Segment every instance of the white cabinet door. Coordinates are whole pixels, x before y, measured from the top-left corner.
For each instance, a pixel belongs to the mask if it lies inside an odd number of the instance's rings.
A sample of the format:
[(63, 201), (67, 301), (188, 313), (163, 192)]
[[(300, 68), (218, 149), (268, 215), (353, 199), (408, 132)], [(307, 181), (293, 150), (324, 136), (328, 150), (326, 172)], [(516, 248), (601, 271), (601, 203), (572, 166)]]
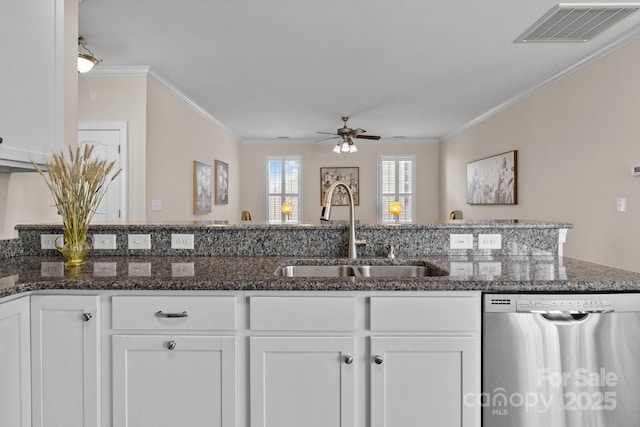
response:
[(427, 425), (442, 427), (474, 427), (479, 425), (479, 417), (478, 408), (464, 404), (464, 396), (468, 394), (476, 397), (479, 392), (476, 339), (472, 337), (371, 337), (371, 427), (423, 427)]
[(33, 295), (31, 299), (32, 357), (32, 377), (33, 427), (90, 427), (99, 426), (99, 394), (100, 345), (99, 334), (100, 329), (99, 296), (39, 295)]
[(30, 358), (29, 297), (24, 297), (0, 305), (0, 362), (0, 427), (31, 427), (30, 368)]
[(354, 427), (354, 362), (353, 356), (354, 340), (350, 337), (250, 337), (250, 387), (251, 427)]
[(30, 166), (32, 161), (40, 163), (55, 149), (60, 149), (62, 142), (62, 62), (61, 48), (63, 40), (63, 0), (5, 0), (0, 7), (0, 52), (2, 52), (2, 65), (0, 69), (0, 137), (4, 140), (0, 145), (0, 169), (9, 166)]
[(113, 427), (174, 427), (178, 426), (199, 427), (233, 427), (236, 423), (236, 337), (204, 336), (158, 336), (114, 335), (113, 340)]

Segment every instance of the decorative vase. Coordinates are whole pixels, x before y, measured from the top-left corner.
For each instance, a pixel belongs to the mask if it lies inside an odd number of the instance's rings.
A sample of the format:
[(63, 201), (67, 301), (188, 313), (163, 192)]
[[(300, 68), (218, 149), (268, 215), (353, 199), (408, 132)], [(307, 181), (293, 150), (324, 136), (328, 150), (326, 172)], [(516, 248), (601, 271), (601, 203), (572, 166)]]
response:
[(83, 265), (85, 258), (93, 247), (93, 240), (92, 236), (87, 236), (83, 239), (70, 239), (67, 241), (59, 242), (62, 240), (62, 236), (56, 240), (56, 247), (60, 253), (66, 258), (65, 267), (75, 267)]

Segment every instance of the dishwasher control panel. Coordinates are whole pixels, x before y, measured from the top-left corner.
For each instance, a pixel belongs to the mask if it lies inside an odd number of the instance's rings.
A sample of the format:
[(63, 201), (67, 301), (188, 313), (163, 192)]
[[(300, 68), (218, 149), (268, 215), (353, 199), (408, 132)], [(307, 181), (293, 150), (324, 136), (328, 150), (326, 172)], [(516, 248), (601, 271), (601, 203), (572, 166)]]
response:
[(606, 295), (600, 294), (591, 296), (583, 294), (573, 296), (546, 294), (539, 295), (531, 294), (485, 294), (484, 299), (484, 312), (505, 313), (599, 313), (612, 312), (619, 308), (625, 311), (630, 308), (627, 300), (640, 302), (640, 293), (632, 297), (621, 295)]
[(614, 303), (610, 300), (555, 300), (537, 299), (524, 299), (516, 301), (516, 312), (524, 312), (528, 313), (533, 312), (582, 312), (609, 312), (614, 310)]

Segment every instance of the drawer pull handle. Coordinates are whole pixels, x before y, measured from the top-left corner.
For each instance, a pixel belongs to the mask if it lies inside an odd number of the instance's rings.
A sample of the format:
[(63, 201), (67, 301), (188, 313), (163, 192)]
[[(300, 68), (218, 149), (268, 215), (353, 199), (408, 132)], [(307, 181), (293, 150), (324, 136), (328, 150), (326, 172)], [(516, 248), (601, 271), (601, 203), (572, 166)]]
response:
[(86, 322), (90, 320), (93, 317), (91, 313), (83, 313), (82, 316), (82, 320)]
[(170, 341), (167, 343), (167, 347), (170, 351), (171, 350), (175, 349), (176, 345), (176, 342), (174, 341)]
[(376, 355), (374, 358), (374, 362), (379, 365), (383, 363), (383, 357), (379, 355)]
[(353, 356), (349, 355), (346, 355), (344, 358), (344, 362), (349, 365), (353, 363)]
[(185, 311), (177, 313), (166, 313), (161, 310), (160, 310), (155, 313), (156, 316), (166, 318), (181, 318), (188, 317), (188, 315), (187, 311)]

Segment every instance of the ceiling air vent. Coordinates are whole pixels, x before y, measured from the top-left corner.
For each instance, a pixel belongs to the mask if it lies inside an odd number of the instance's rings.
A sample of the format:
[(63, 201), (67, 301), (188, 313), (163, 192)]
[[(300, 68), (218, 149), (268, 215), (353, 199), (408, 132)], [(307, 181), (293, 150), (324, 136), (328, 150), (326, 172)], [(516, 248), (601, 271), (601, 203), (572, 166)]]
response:
[(518, 43), (545, 42), (585, 42), (590, 40), (639, 9), (640, 3), (608, 4), (568, 4), (559, 4), (553, 8), (536, 23), (514, 41)]

